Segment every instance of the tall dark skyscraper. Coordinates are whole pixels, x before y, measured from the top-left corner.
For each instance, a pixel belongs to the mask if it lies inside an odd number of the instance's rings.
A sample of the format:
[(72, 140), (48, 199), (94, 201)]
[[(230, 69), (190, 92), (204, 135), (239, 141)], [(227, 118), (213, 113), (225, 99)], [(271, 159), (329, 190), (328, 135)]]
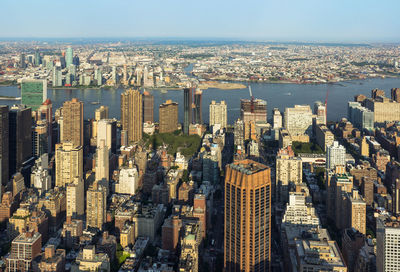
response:
[(8, 106), (0, 106), (0, 166), (1, 180), (1, 184), (6, 185), (8, 181), (9, 177), (9, 110)]
[(254, 271), (263, 272), (269, 271), (270, 262), (271, 232), (271, 185), (270, 168), (260, 163), (250, 160), (242, 160), (226, 166), (225, 189), (225, 203), (224, 246), (224, 263), (225, 271), (230, 272)]
[(22, 105), (12, 106), (9, 112), (9, 177), (16, 173), (25, 161), (32, 157), (32, 113), (31, 108), (27, 108)]
[(143, 94), (143, 122), (149, 122), (154, 123), (154, 96), (152, 96), (149, 92), (145, 91)]
[(190, 88), (185, 88), (184, 91), (184, 124), (183, 128), (184, 134), (189, 134), (189, 126), (192, 121), (192, 89)]
[(40, 54), (39, 49), (36, 49), (35, 51), (35, 55), (34, 62), (35, 66), (39, 66), (41, 63), (41, 58)]
[(25, 60), (25, 55), (23, 52), (20, 56), (20, 67), (22, 68), (26, 68), (26, 62), (25, 64), (26, 58)]
[(194, 96), (194, 118), (193, 122), (196, 124), (202, 124), (202, 91), (200, 90), (196, 90)]

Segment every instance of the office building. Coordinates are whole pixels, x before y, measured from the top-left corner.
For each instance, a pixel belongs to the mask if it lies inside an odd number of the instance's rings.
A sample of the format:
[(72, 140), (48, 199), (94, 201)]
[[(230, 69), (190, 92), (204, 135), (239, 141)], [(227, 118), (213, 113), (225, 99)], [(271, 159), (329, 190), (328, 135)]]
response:
[[(40, 195), (44, 194), (46, 192), (52, 188), (51, 179), (50, 173), (48, 168), (36, 163), (34, 167), (32, 168), (31, 179), (31, 187), (37, 189)], [(48, 154), (45, 154), (41, 156), (45, 156)]]
[(62, 72), (60, 68), (60, 67), (55, 66), (53, 67), (52, 76), (52, 86), (55, 87), (61, 87), (63, 85), (62, 78)]
[(400, 263), (400, 252), (399, 248), (400, 232), (400, 221), (394, 217), (392, 218), (388, 216), (379, 216), (376, 221), (376, 264), (377, 272), (395, 272), (399, 271)]
[(81, 178), (83, 177), (83, 149), (81, 145), (76, 147), (71, 143), (62, 143), (56, 145), (55, 160), (56, 166), (55, 181), (55, 185), (59, 187), (65, 187), (65, 185), (73, 182), (76, 177)]
[(312, 137), (312, 112), (310, 106), (306, 105), (296, 105), (292, 108), (285, 108), (284, 119), (284, 126), (292, 137), (305, 134)]
[(288, 202), (290, 188), (302, 183), (302, 160), (299, 158), (294, 156), (294, 153), (290, 145), (285, 149), (280, 149), (276, 157), (276, 180), (275, 184), (276, 196), (276, 201), (282, 202), (284, 203)]
[(213, 100), (210, 105), (209, 108), (209, 119), (210, 117), (209, 124), (211, 126), (215, 126), (213, 125), (219, 124), (222, 128), (226, 128), (227, 126), (227, 105), (225, 101), (223, 100), (219, 103)]
[(224, 265), (225, 271), (269, 271), (271, 252), (271, 188), (270, 169), (266, 166), (260, 163), (249, 160), (244, 160), (230, 164), (226, 167), (225, 190), (225, 199), (224, 250)]
[(22, 104), (28, 107), (32, 108), (32, 111), (36, 111), (42, 104), (43, 102), (47, 100), (47, 80), (39, 80), (25, 79), (21, 81), (21, 104)]
[(6, 186), (8, 182), (10, 176), (9, 175), (9, 110), (8, 106), (0, 106), (0, 168), (1, 172), (0, 176), (1, 180), (0, 181), (0, 185)]
[(367, 130), (373, 130), (374, 128), (374, 112), (373, 112), (366, 108), (361, 106), (361, 103), (357, 102), (348, 102), (348, 118), (351, 123), (357, 128), (360, 130), (366, 129)]
[(61, 137), (61, 142), (71, 142), (74, 147), (81, 146), (85, 145), (84, 144), (83, 114), (84, 114), (83, 107), (83, 103), (76, 98), (74, 98), (70, 101), (64, 102), (62, 110), (62, 114)]
[(10, 108), (9, 114), (9, 175), (12, 175), (18, 171), (22, 167), (23, 163), (32, 157), (32, 115), (31, 108), (27, 108), (22, 105), (15, 105)]
[(26, 68), (26, 61), (25, 54), (23, 53), (21, 53), (20, 58), (20, 62), (19, 64), (20, 68), (24, 68), (22, 69)]
[(167, 101), (159, 106), (159, 132), (162, 133), (168, 133), (176, 131), (178, 128), (178, 103), (174, 102), (170, 100), (167, 100)]
[(202, 90), (198, 89), (197, 88), (194, 94), (194, 98), (193, 117), (193, 123), (196, 124), (202, 124)]
[(343, 165), (343, 167), (346, 163), (346, 151), (345, 147), (341, 145), (336, 141), (334, 141), (332, 145), (327, 147), (326, 160), (326, 168), (329, 169), (333, 169), (336, 167), (334, 166)]
[(154, 123), (154, 96), (149, 93), (150, 92), (145, 91), (143, 94), (143, 123), (150, 122), (150, 123)]
[(136, 143), (142, 139), (143, 124), (142, 109), (142, 94), (137, 90), (130, 89), (121, 94), (121, 121), (122, 129), (127, 131), (128, 135), (128, 143)]
[(237, 146), (243, 146), (244, 144), (244, 124), (243, 120), (239, 119), (235, 122), (234, 127), (234, 144)]
[(107, 193), (107, 189), (100, 182), (96, 181), (93, 185), (91, 185), (87, 191), (87, 195), (86, 200), (87, 198), (86, 223), (87, 227), (94, 227), (102, 230), (105, 222), (106, 222), (106, 209), (107, 201), (106, 203)]
[(72, 182), (66, 185), (66, 215), (67, 217), (83, 219), (85, 203), (84, 202), (85, 197), (84, 190), (84, 182), (83, 178), (75, 177)]
[(192, 122), (192, 105), (193, 101), (192, 92), (192, 88), (185, 88), (184, 91), (184, 119), (183, 130), (184, 134), (188, 135), (189, 133), (189, 126)]
[(289, 192), (289, 200), (286, 205), (286, 209), (283, 216), (282, 221), (282, 225), (297, 225), (313, 227), (317, 227), (321, 226), (319, 218), (311, 202), (307, 202), (307, 197), (303, 193), (297, 192)]
[(27, 272), (33, 270), (32, 264), (34, 259), (41, 253), (42, 237), (40, 233), (27, 230), (29, 231), (22, 233), (15, 238), (12, 242), (10, 255), (6, 259), (7, 271), (12, 272)]
[(49, 152), (49, 142), (50, 138), (48, 132), (49, 127), (48, 126), (47, 122), (43, 120), (37, 122), (33, 129), (32, 136), (32, 152), (33, 156), (38, 157)]

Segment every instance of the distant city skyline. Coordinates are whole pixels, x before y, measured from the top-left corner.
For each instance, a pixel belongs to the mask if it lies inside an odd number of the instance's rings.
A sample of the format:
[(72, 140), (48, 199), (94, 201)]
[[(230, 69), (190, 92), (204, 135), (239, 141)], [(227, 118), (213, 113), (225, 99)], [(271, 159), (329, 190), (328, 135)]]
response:
[(117, 0), (112, 2), (103, 0), (96, 1), (69, 1), (67, 6), (64, 2), (46, 0), (34, 1), (22, 0), (18, 1), (4, 0), (1, 4), (3, 14), (0, 20), (0, 38), (94, 38), (98, 37), (111, 38), (154, 38), (167, 39), (172, 37), (186, 39), (198, 38), (264, 41), (360, 42), (375, 43), (400, 43), (400, 22), (396, 13), (400, 10), (400, 2), (392, 0), (383, 2), (367, 1), (320, 1), (316, 0), (298, 1), (249, 1), (225, 0), (215, 1), (205, 0), (200, 2), (171, 0), (167, 1), (140, 1)]

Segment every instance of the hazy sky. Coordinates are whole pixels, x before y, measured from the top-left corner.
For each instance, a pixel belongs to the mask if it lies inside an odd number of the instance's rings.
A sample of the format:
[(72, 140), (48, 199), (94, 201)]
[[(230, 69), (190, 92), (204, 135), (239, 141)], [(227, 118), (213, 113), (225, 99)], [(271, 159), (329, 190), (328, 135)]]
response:
[(262, 0), (162, 0), (57, 0), (0, 0), (0, 37), (134, 37), (223, 38), (278, 41), (293, 41), (370, 42), (400, 42), (400, 0), (394, 0)]

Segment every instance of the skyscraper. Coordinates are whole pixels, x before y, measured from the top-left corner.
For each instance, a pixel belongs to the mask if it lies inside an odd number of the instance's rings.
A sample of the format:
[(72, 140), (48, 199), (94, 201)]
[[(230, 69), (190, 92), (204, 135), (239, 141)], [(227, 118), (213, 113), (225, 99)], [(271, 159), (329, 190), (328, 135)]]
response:
[(66, 65), (67, 69), (72, 63), (73, 65), (73, 49), (70, 47), (68, 47), (66, 51), (66, 55), (65, 59), (66, 61)]
[(63, 120), (62, 118), (61, 138), (61, 142), (71, 142), (75, 148), (77, 146), (84, 146), (83, 127), (83, 103), (76, 98), (74, 98), (70, 101), (64, 102), (62, 110), (62, 114)]
[(116, 138), (117, 124), (116, 120), (112, 119), (103, 119), (97, 122), (97, 147), (99, 147), (102, 140), (104, 140), (105, 144), (107, 147), (110, 153), (116, 153)]
[(67, 184), (72, 183), (76, 177), (81, 178), (83, 177), (83, 150), (82, 146), (75, 146), (71, 143), (66, 143), (56, 144), (55, 158), (56, 168), (56, 176), (55, 185), (59, 187), (63, 187)]
[(95, 227), (102, 230), (104, 224), (106, 220), (106, 204), (107, 190), (97, 181), (92, 185), (90, 186), (87, 192), (87, 202), (86, 221), (87, 227)]
[(161, 133), (165, 133), (172, 132), (178, 129), (178, 103), (174, 102), (170, 100), (167, 100), (167, 101), (159, 106), (159, 132)]
[(189, 126), (192, 122), (192, 89), (190, 88), (185, 88), (184, 91), (184, 119), (183, 130), (184, 134), (189, 134)]
[(103, 141), (103, 138), (97, 148), (96, 155), (96, 161), (95, 176), (96, 180), (102, 180), (104, 179), (108, 181), (109, 179), (109, 149), (106, 144), (104, 139)]
[(260, 163), (250, 160), (242, 160), (226, 166), (225, 191), (225, 208), (224, 241), (224, 263), (225, 271), (269, 271), (271, 252), (270, 253), (271, 241), (271, 189), (270, 168)]
[(154, 96), (152, 96), (149, 92), (145, 91), (143, 94), (143, 120), (144, 124), (146, 122), (154, 123)]
[(198, 88), (195, 92), (194, 97), (194, 106), (193, 111), (194, 109), (193, 116), (193, 123), (196, 124), (202, 124), (202, 91), (199, 89)]
[(209, 108), (209, 125), (211, 126), (215, 126), (213, 125), (217, 124), (221, 125), (221, 128), (226, 128), (227, 124), (227, 105), (225, 101), (223, 99), (221, 102), (217, 103), (217, 102), (213, 100), (210, 105)]
[(20, 67), (22, 68), (26, 68), (26, 63), (25, 54), (23, 53), (21, 53), (20, 58)]
[(52, 85), (54, 87), (58, 87), (62, 86), (62, 73), (60, 68), (55, 66), (53, 68)]
[(84, 182), (83, 178), (75, 177), (72, 182), (66, 185), (66, 215), (67, 217), (83, 219), (84, 211), (84, 201), (85, 197), (84, 190)]
[(0, 185), (6, 185), (10, 176), (9, 175), (9, 110), (8, 106), (0, 106), (0, 175), (1, 179), (0, 181)]
[(278, 129), (282, 128), (282, 116), (278, 108), (274, 108), (273, 113), (273, 127), (274, 129)]
[(40, 54), (39, 49), (36, 49), (35, 51), (35, 55), (34, 62), (35, 66), (39, 66), (41, 63), (41, 58)]
[(11, 176), (16, 173), (25, 161), (32, 157), (32, 117), (31, 108), (27, 108), (21, 105), (14, 105), (9, 112), (9, 175)]
[(250, 121), (254, 121), (255, 122), (259, 121), (266, 122), (267, 120), (267, 101), (259, 99), (250, 100), (248, 99), (241, 99), (241, 119), (246, 123)]
[(346, 149), (336, 141), (335, 142), (334, 140), (333, 145), (327, 147), (326, 160), (326, 168), (329, 169), (333, 169), (338, 165), (345, 165), (346, 161), (345, 154), (346, 156)]
[(137, 90), (130, 89), (121, 94), (121, 119), (122, 129), (127, 131), (128, 135), (128, 143), (134, 143), (140, 141), (142, 138), (143, 125), (142, 110), (142, 94)]
[(376, 241), (377, 245), (376, 252), (376, 264), (377, 272), (392, 272), (399, 271), (400, 261), (400, 252), (399, 248), (400, 232), (400, 222), (395, 218), (391, 218), (388, 216), (382, 216), (376, 219)]
[(47, 98), (47, 81), (45, 80), (34, 80), (30, 79), (32, 80), (22, 80), (21, 85), (21, 100), (22, 98), (21, 104), (23, 104), (27, 106), (27, 107), (31, 107), (33, 111), (36, 111), (42, 104)]

